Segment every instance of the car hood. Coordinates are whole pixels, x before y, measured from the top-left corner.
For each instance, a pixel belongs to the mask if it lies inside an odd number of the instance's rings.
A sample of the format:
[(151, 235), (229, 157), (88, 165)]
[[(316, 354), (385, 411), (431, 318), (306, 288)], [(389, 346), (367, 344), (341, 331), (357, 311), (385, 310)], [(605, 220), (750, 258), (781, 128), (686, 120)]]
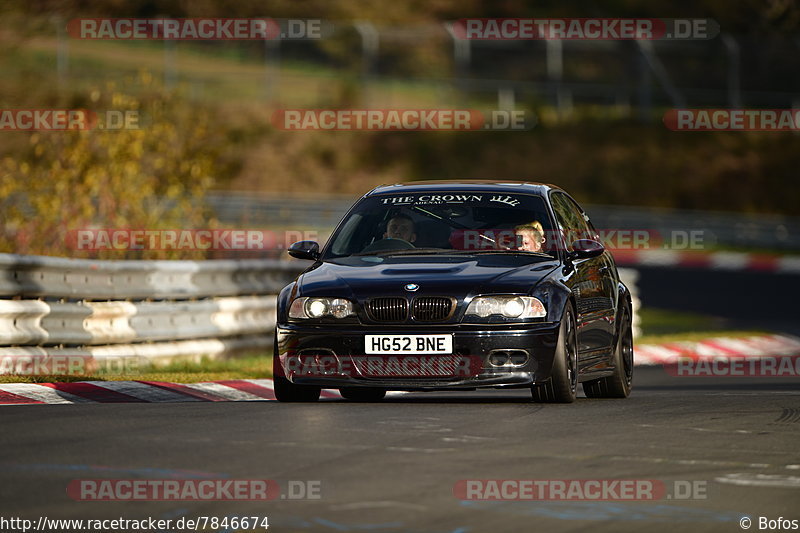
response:
[(342, 261), (319, 263), (303, 274), (299, 280), (299, 296), (336, 296), (359, 300), (373, 296), (398, 295), (408, 295), (405, 286), (410, 283), (418, 285), (417, 294), (452, 296), (459, 298), (488, 293), (529, 293), (534, 286), (558, 266), (558, 262), (554, 260), (514, 256), (485, 255), (473, 257), (462, 257), (456, 256), (427, 258), (374, 257), (352, 257)]

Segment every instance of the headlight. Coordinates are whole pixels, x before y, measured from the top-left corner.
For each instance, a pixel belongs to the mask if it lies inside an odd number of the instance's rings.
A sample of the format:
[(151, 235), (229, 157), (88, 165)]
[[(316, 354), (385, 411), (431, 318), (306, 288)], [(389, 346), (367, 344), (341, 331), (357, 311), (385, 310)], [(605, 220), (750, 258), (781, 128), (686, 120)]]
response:
[(501, 315), (508, 318), (519, 318), (523, 319), (532, 318), (537, 318), (546, 316), (546, 310), (542, 302), (536, 298), (525, 296), (480, 296), (473, 299), (466, 312), (467, 315), (475, 315), (484, 318), (494, 315)]
[(338, 298), (322, 298), (302, 297), (294, 300), (291, 305), (289, 312), (289, 317), (304, 319), (312, 318), (316, 319), (331, 316), (335, 318), (345, 318), (354, 314), (352, 302), (346, 299)]

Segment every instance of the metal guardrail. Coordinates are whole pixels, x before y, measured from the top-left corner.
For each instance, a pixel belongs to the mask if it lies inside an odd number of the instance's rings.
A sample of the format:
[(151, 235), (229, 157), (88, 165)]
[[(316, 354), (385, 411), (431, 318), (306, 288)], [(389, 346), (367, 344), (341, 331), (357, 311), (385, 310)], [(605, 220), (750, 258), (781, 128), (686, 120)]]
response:
[(759, 215), (676, 209), (657, 209), (637, 207), (601, 205), (588, 205), (584, 207), (597, 228), (628, 230), (647, 230), (659, 234), (667, 240), (672, 235), (698, 231), (703, 246), (708, 247), (722, 246), (793, 251), (800, 250), (800, 218), (780, 215)]
[(252, 294), (274, 294), (298, 272), (298, 266), (290, 262), (271, 260), (158, 261), (135, 260), (121, 261), (106, 261), (0, 254), (0, 296), (15, 296), (41, 298), (64, 298), (88, 300), (131, 299), (184, 299)]
[(37, 300), (0, 300), (0, 345), (96, 345), (135, 342), (167, 341), (265, 333), (263, 325), (275, 322), (275, 296), (240, 296), (179, 302), (131, 302), (127, 301), (54, 303)]
[[(300, 263), (270, 260), (146, 261), (103, 261), (0, 254), (0, 298), (0, 337), (0, 357), (51, 357), (66, 355), (96, 359), (129, 357), (157, 361), (222, 355), (241, 350), (268, 348), (271, 344), (275, 318), (276, 293), (306, 266)], [(9, 369), (0, 366), (0, 374)]]

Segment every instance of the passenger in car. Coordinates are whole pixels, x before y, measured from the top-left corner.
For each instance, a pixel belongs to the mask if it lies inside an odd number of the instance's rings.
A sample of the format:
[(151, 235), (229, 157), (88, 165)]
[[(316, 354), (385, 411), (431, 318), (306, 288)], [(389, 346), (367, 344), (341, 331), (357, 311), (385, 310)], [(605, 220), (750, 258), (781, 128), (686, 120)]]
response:
[(532, 222), (517, 226), (514, 229), (517, 239), (516, 246), (518, 250), (533, 252), (542, 252), (542, 246), (545, 242), (543, 226), (539, 221), (532, 221)]

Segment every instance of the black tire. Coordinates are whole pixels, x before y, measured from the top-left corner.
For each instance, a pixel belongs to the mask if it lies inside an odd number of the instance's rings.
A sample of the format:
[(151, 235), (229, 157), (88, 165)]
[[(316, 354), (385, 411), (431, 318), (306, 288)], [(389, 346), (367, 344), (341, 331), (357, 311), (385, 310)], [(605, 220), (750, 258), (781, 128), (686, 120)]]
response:
[(340, 393), (346, 400), (357, 402), (376, 402), (381, 400), (386, 396), (386, 391), (382, 389), (374, 388), (348, 387), (340, 388)]
[(290, 382), (287, 378), (279, 376), (274, 376), (274, 391), (277, 400), (283, 402), (317, 402), (321, 393), (320, 387), (304, 385), (297, 385)]
[(575, 313), (571, 304), (567, 302), (561, 321), (558, 344), (554, 356), (550, 379), (546, 382), (538, 385), (534, 385), (531, 389), (534, 401), (542, 403), (573, 403), (576, 398), (578, 375), (577, 357), (578, 353), (577, 334), (577, 329), (575, 321)]
[(632, 322), (630, 313), (626, 307), (620, 314), (619, 331), (613, 357), (614, 372), (611, 376), (583, 383), (584, 392), (588, 398), (627, 398), (632, 390), (633, 362)]
[(273, 359), (273, 374), (274, 392), (277, 400), (281, 402), (317, 402), (322, 391), (319, 387), (296, 385), (290, 382), (285, 376), (278, 357), (279, 351), (277, 336), (277, 331), (274, 338)]

